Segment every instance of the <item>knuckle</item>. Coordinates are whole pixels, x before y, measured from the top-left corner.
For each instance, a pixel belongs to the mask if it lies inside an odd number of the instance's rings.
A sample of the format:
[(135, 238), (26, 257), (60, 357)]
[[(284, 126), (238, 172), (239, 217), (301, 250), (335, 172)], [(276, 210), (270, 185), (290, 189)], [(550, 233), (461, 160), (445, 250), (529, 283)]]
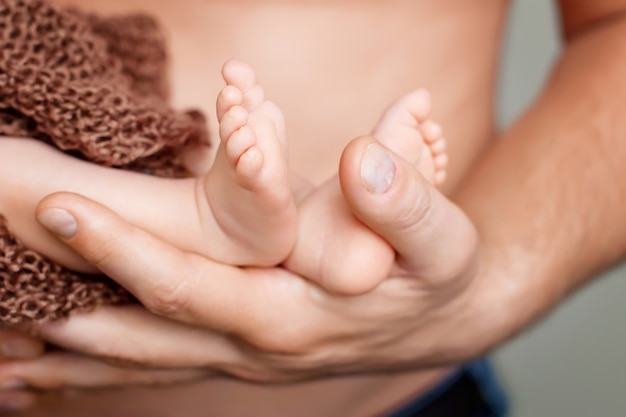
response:
[(310, 334), (301, 328), (295, 329), (289, 329), (284, 326), (274, 327), (275, 330), (258, 335), (252, 338), (252, 343), (259, 349), (265, 352), (275, 354), (281, 354), (293, 356), (299, 356), (304, 355), (309, 351), (312, 344)]
[(304, 330), (300, 331), (278, 331), (253, 340), (238, 338), (238, 342), (248, 360), (244, 366), (229, 367), (226, 372), (247, 380), (263, 383), (277, 383), (298, 381), (312, 376), (324, 374), (336, 364), (341, 362), (341, 358), (347, 355), (341, 354), (336, 344), (328, 340), (324, 341)]
[(283, 329), (277, 332), (275, 336), (268, 343), (267, 347), (271, 349), (272, 352), (286, 354), (292, 356), (297, 356), (301, 357), (307, 355), (312, 350), (313, 342), (311, 338), (310, 333), (299, 328), (300, 329)]
[(185, 312), (189, 304), (191, 293), (188, 280), (175, 277), (154, 285), (148, 300), (143, 300), (149, 310), (159, 315), (168, 317), (173, 316), (177, 316)]
[(422, 226), (427, 219), (431, 216), (433, 208), (432, 199), (432, 194), (426, 189), (421, 192), (415, 193), (415, 196), (399, 205), (396, 215), (394, 217), (397, 224), (404, 229), (411, 229)]

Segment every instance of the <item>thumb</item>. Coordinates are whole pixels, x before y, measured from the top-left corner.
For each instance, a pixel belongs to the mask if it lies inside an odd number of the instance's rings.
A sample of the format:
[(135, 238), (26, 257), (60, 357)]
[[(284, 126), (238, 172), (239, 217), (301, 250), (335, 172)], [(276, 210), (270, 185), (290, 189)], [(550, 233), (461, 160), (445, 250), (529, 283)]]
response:
[(352, 141), (345, 149), (341, 157), (339, 173), (342, 191), (346, 200), (356, 217), (388, 241), (398, 254), (398, 266), (412, 276), (424, 277), (433, 280), (453, 279), (463, 272), (472, 269), (477, 249), (477, 234), (473, 225), (462, 211), (442, 194), (420, 174), (416, 167), (371, 137), (363, 136)]

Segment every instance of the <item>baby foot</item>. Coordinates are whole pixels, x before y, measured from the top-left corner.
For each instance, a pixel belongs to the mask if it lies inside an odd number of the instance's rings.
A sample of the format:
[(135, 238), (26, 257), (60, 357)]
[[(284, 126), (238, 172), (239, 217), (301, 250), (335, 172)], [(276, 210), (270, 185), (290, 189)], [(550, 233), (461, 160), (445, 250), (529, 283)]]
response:
[[(287, 268), (321, 284), (325, 289), (341, 294), (357, 295), (371, 291), (388, 276), (395, 258), (395, 252), (386, 241), (356, 219), (345, 202), (338, 177), (335, 177), (309, 195), (300, 207), (299, 235), (307, 238), (298, 240), (291, 256), (284, 263)], [(438, 125), (427, 119), (431, 110), (430, 95), (424, 90), (417, 90), (398, 100), (387, 109), (373, 131), (373, 136), (417, 167), (424, 177), (433, 183), (440, 184), (445, 178), (445, 169), (447, 164), (446, 145)], [(344, 162), (343, 166), (356, 165)], [(342, 159), (351, 157), (344, 155)]]
[(448, 157), (446, 151), (446, 142), (442, 135), (442, 130), (439, 125), (428, 119), (432, 107), (430, 95), (425, 89), (419, 89), (399, 99), (386, 110), (371, 134), (382, 143), (417, 167), (418, 171), (429, 181), (438, 186), (444, 182), (446, 175), (446, 169), (448, 162)]
[(222, 73), (227, 84), (219, 94), (216, 105), (219, 124), (220, 145), (212, 168), (204, 180), (203, 189), (215, 222), (225, 239), (208, 239), (213, 241), (210, 253), (222, 262), (238, 265), (271, 266), (280, 263), (290, 252), (295, 242), (297, 218), (295, 204), (290, 190), (286, 157), (286, 140), (284, 118), (278, 107), (265, 99), (262, 88), (257, 84), (255, 72), (246, 64), (232, 60), (224, 65)]

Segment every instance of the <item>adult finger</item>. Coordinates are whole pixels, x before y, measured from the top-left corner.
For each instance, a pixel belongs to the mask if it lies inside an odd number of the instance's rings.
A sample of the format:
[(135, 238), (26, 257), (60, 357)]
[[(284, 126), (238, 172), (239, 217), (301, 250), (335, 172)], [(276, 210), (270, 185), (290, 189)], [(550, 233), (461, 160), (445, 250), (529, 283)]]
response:
[(295, 344), (301, 344), (302, 335), (334, 313), (325, 311), (315, 297), (316, 287), (304, 279), (280, 268), (239, 268), (221, 264), (200, 256), (182, 251), (129, 223), (108, 208), (77, 194), (59, 193), (44, 198), (37, 210), (38, 220), (61, 240), (103, 272), (133, 293), (147, 309), (161, 316), (237, 337), (245, 342), (262, 350), (284, 350)]
[(3, 364), (0, 368), (0, 385), (13, 384), (35, 388), (46, 389), (67, 388), (71, 387), (82, 388), (94, 388), (110, 386), (131, 385), (149, 385), (166, 384), (194, 380), (207, 375), (207, 370), (189, 369), (176, 369), (170, 370), (152, 369), (148, 370), (128, 367), (121, 367), (106, 363), (93, 358), (72, 353), (60, 352), (54, 352), (37, 359)]
[(37, 328), (37, 332), (47, 341), (64, 349), (103, 359), (133, 366), (164, 368), (219, 367), (226, 368), (230, 365), (235, 366), (243, 361), (239, 354), (238, 347), (225, 336), (208, 330), (175, 322), (149, 312), (141, 306), (117, 306), (115, 307), (102, 307), (88, 314), (74, 314), (68, 320), (45, 324)]
[[(273, 367), (282, 353), (294, 361), (301, 354), (307, 354), (313, 345), (329, 333), (345, 335), (351, 326), (340, 317), (320, 310), (298, 295), (301, 284), (277, 280), (268, 281), (261, 273), (256, 278), (270, 288), (278, 287), (277, 292), (268, 292), (269, 305), (262, 299), (255, 308), (261, 318), (250, 319), (251, 326), (242, 325), (243, 330), (240, 335), (230, 335), (176, 322), (151, 313), (139, 306), (111, 307), (102, 307), (89, 314), (75, 314), (65, 321), (39, 326), (36, 330), (47, 341), (57, 346), (118, 364), (133, 366), (163, 368), (189, 368), (212, 369), (218, 372), (252, 380), (264, 380), (278, 373)], [(284, 304), (272, 296), (282, 291), (287, 291)], [(323, 302), (324, 295), (318, 290), (312, 296)], [(317, 325), (322, 322), (331, 324), (321, 328)]]
[(206, 326), (219, 331), (236, 332), (240, 330), (237, 326), (250, 318), (250, 311), (241, 306), (251, 305), (257, 295), (249, 284), (252, 280), (243, 270), (214, 262), (206, 258), (182, 251), (139, 228), (130, 224), (110, 209), (80, 195), (69, 193), (57, 193), (45, 198), (38, 206), (37, 215), (39, 222), (57, 237), (105, 274), (115, 280), (131, 292), (150, 310), (160, 315), (181, 321)]
[[(44, 352), (44, 343), (40, 340), (29, 336), (16, 330), (7, 328), (0, 328), (0, 363), (6, 363), (10, 361), (21, 361), (40, 357)], [(31, 406), (36, 401), (36, 394), (25, 390), (26, 386), (22, 381), (15, 379), (8, 378), (0, 381), (0, 413), (5, 412), (22, 410)]]
[(354, 214), (363, 222), (386, 239), (399, 254), (399, 265), (410, 274), (433, 279), (454, 277), (472, 263), (477, 247), (477, 235), (474, 227), (464, 213), (424, 179), (415, 166), (394, 153), (372, 137), (366, 136), (353, 140), (345, 149), (341, 158), (339, 174), (343, 193)]
[(0, 413), (5, 412), (13, 412), (22, 411), (32, 406), (36, 400), (36, 394), (31, 392), (19, 390), (6, 389), (1, 391), (0, 392)]
[(8, 328), (0, 328), (0, 361), (35, 358), (43, 354), (44, 350), (44, 342), (38, 339)]

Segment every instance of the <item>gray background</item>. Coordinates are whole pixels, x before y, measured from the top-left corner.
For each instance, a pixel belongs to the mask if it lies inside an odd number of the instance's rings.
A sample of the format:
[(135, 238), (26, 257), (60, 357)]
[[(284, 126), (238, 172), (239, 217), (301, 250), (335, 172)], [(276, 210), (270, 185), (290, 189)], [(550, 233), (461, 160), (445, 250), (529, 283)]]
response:
[[(495, 356), (496, 364), (512, 397), (513, 417), (574, 417), (583, 416), (626, 417), (626, 326), (624, 322), (626, 313), (626, 266), (611, 271), (582, 290), (541, 323), (499, 350)], [(556, 12), (552, 2), (544, 0), (519, 0), (514, 2), (504, 50), (498, 109), (500, 126), (505, 127), (529, 104), (541, 88), (543, 82), (559, 52), (560, 44)]]

